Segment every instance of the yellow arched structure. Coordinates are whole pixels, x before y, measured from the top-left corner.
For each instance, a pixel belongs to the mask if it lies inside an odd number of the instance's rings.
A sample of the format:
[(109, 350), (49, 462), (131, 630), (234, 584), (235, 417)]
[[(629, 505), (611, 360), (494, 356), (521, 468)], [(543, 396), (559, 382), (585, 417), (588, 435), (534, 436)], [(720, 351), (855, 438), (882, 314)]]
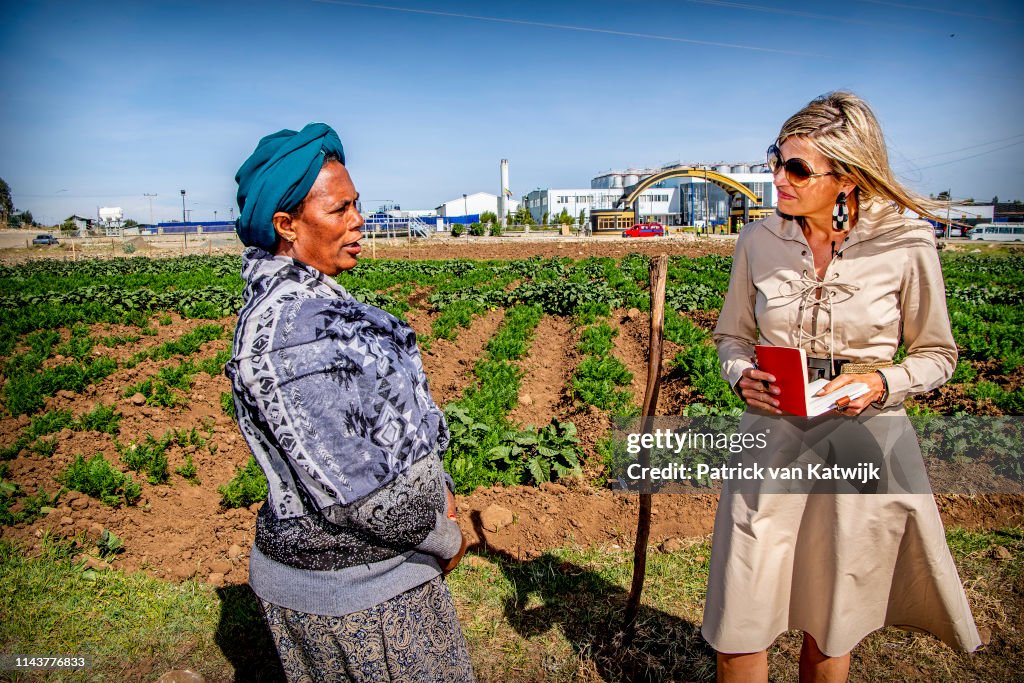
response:
[(756, 205), (760, 205), (761, 199), (747, 187), (718, 172), (705, 169), (697, 169), (686, 167), (681, 167), (660, 172), (649, 177), (632, 186), (618, 202), (618, 206), (632, 206), (644, 190), (663, 180), (675, 177), (686, 177), (701, 178), (720, 187), (729, 194), (731, 201), (738, 194), (744, 196)]
[(729, 230), (736, 230), (752, 218), (760, 217), (773, 211), (762, 206), (762, 199), (747, 187), (728, 177), (713, 170), (678, 167), (655, 174), (626, 189), (625, 194), (617, 201), (615, 209), (596, 209), (591, 212), (592, 230), (600, 232), (623, 230), (638, 222), (640, 217), (636, 207), (636, 202), (643, 191), (661, 181), (675, 177), (700, 178), (723, 189), (730, 197)]

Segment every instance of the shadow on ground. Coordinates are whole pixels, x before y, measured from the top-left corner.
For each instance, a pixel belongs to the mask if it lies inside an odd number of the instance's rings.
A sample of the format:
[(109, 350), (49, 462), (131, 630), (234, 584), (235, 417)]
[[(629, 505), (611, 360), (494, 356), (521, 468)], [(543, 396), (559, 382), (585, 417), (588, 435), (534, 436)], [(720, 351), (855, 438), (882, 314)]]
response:
[(248, 584), (227, 586), (216, 590), (221, 603), (220, 619), (215, 636), (215, 642), (234, 669), (234, 682), (239, 683), (256, 683), (286, 681), (272, 638), (262, 614), (257, 598)]
[[(698, 624), (650, 607), (642, 606), (636, 621), (635, 635), (626, 646), (623, 619), (628, 592), (586, 568), (547, 553), (528, 561), (518, 560), (506, 553), (477, 545), (473, 551), (492, 557), (514, 588), (514, 593), (504, 604), (504, 617), (519, 635), (528, 638), (558, 627), (581, 661), (589, 661), (604, 681), (713, 681), (715, 677), (715, 652), (701, 637)], [(479, 513), (474, 512), (473, 522), (479, 538), (485, 538)], [(540, 599), (541, 605), (527, 608), (530, 597), (535, 595)]]

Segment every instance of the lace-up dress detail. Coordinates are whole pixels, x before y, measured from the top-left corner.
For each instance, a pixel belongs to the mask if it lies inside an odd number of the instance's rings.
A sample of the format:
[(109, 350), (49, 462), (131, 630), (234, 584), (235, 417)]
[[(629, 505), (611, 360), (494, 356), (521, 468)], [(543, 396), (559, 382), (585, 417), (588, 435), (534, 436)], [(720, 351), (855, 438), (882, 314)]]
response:
[[(820, 352), (819, 345), (823, 346), (829, 357), (832, 375), (836, 374), (834, 352), (836, 345), (835, 340), (834, 307), (837, 297), (844, 294), (843, 299), (847, 299), (861, 288), (857, 285), (840, 281), (838, 272), (819, 280), (807, 271), (803, 270), (800, 277), (783, 281), (778, 288), (778, 294), (775, 298), (779, 300), (799, 300), (796, 323), (797, 337), (795, 346), (806, 350), (810, 357)], [(813, 311), (809, 325), (816, 331), (808, 333), (805, 318), (809, 311)]]

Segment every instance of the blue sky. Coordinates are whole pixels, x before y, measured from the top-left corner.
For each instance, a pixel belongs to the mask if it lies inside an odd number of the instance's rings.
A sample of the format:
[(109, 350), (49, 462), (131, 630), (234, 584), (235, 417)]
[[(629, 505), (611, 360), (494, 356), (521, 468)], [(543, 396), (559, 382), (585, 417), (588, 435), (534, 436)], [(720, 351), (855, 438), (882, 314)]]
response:
[(758, 160), (786, 117), (822, 91), (850, 88), (871, 102), (885, 129), (893, 165), (905, 183), (925, 195), (950, 188), (956, 196), (1024, 198), (1024, 3), (849, 0), (844, 2), (687, 0), (489, 3), (446, 0), (337, 1), (293, 0), (229, 2), (22, 2), (7, 9), (0, 30), (0, 175), (12, 188), (16, 206), (51, 224), (73, 213), (95, 215), (97, 206), (122, 206), (127, 216), (148, 223), (150, 192), (156, 220), (181, 219), (181, 188), (195, 221), (227, 217), (235, 196), (234, 173), (262, 135), (319, 119), (336, 127), (345, 145), (350, 171), (369, 208), (386, 199), (408, 208), (430, 208), (467, 192), (498, 192), (500, 158), (510, 159), (510, 186), (516, 198), (537, 187), (585, 187), (600, 171), (696, 160)]

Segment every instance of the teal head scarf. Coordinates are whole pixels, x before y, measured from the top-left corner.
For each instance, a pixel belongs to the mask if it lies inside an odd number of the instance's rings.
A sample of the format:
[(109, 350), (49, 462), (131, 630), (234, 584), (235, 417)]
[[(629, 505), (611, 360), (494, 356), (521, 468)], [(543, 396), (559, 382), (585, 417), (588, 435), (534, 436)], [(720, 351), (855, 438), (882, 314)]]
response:
[(299, 132), (286, 129), (262, 138), (253, 153), (240, 167), (235, 178), (238, 185), (237, 199), (240, 217), (236, 220), (236, 231), (245, 246), (258, 246), (270, 252), (275, 250), (278, 238), (272, 222), (272, 215), (278, 211), (292, 211), (301, 203), (313, 185), (321, 169), (326, 154), (335, 154), (344, 165), (345, 160), (343, 146), (336, 132), (325, 123), (309, 123)]

